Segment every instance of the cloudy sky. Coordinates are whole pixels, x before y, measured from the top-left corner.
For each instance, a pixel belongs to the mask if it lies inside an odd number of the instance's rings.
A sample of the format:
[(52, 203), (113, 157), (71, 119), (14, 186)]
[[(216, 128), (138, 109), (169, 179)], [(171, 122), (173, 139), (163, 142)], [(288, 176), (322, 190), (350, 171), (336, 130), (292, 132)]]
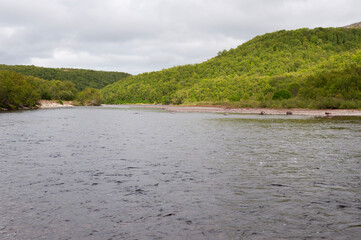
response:
[(0, 0), (0, 64), (20, 64), (50, 67), (65, 67), (121, 71), (133, 74), (158, 70), (178, 65), (202, 62), (215, 56), (219, 50), (234, 48), (257, 35), (284, 29), (324, 27), (338, 27), (361, 21), (361, 0), (356, 0)]

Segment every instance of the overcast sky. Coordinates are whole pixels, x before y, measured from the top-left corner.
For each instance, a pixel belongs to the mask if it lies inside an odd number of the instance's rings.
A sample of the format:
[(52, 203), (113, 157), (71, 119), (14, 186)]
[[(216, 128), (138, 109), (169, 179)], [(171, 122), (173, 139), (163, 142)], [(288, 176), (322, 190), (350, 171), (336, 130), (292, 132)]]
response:
[(219, 50), (234, 48), (257, 35), (284, 29), (324, 27), (338, 27), (361, 21), (361, 0), (356, 0), (0, 0), (0, 64), (20, 64), (50, 67), (65, 67), (121, 71), (133, 74), (158, 70), (174, 66), (202, 62), (215, 56)]

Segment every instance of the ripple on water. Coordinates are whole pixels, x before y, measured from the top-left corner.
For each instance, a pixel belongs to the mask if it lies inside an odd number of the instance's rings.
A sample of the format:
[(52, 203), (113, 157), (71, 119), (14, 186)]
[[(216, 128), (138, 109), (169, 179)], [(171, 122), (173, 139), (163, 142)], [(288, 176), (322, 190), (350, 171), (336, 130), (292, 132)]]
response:
[(278, 116), (230, 115), (191, 113), (186, 114), (134, 109), (124, 106), (116, 107), (80, 108), (5, 113), (0, 115), (0, 215), (0, 239), (217, 239), (322, 239), (356, 239), (361, 235), (360, 154), (361, 118), (338, 118), (332, 119)]

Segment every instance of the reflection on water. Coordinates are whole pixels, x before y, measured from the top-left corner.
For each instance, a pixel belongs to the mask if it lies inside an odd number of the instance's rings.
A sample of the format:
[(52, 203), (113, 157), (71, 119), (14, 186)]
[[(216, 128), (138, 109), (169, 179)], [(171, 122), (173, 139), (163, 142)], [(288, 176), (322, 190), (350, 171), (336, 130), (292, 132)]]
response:
[(361, 118), (313, 118), (294, 116), (231, 115), (192, 113), (171, 113), (155, 110), (134, 109), (127, 106), (107, 107), (55, 109), (4, 113), (0, 115), (0, 239), (279, 239), (357, 239), (361, 234), (361, 152), (360, 148)]

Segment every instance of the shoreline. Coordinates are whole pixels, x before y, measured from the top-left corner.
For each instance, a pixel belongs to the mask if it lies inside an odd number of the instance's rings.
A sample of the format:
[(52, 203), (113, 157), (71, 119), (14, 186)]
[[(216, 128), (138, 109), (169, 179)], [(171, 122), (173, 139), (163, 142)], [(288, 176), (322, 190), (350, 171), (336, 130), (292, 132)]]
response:
[[(361, 109), (311, 109), (293, 108), (289, 109), (283, 108), (234, 108), (219, 106), (179, 105), (165, 105), (143, 104), (113, 104), (116, 105), (126, 105), (131, 106), (137, 108), (147, 108), (160, 109), (166, 111), (178, 113), (210, 113), (233, 114), (243, 114), (266, 115), (296, 115), (301, 116), (322, 117), (345, 116), (361, 116)], [(40, 100), (38, 106), (37, 104), (37, 109), (43, 109), (62, 108), (75, 107), (73, 101), (62, 101), (63, 105), (57, 100)], [(6, 109), (0, 109), (0, 111), (9, 111)], [(21, 110), (28, 110), (28, 108), (18, 109)], [(109, 105), (107, 104), (101, 104), (104, 105)], [(111, 106), (112, 104), (108, 104)]]
[(50, 100), (39, 100), (37, 104), (33, 107), (20, 107), (16, 109), (9, 109), (0, 107), (0, 112), (15, 111), (28, 110), (45, 109), (60, 108), (73, 107), (75, 106), (73, 102), (74, 101), (68, 101)]
[(211, 113), (236, 114), (247, 114), (270, 115), (297, 115), (319, 117), (344, 116), (361, 116), (361, 110), (357, 109), (304, 109), (296, 108), (286, 109), (264, 108), (232, 108), (224, 107), (202, 106), (186, 106), (164, 105), (151, 105), (144, 104), (140, 105), (134, 105), (138, 107), (149, 108), (154, 108), (172, 112), (188, 112)]
[(63, 104), (62, 104), (57, 100), (39, 100), (39, 107), (37, 108), (41, 109), (56, 108), (73, 107), (74, 107), (74, 105), (73, 101), (62, 101)]

